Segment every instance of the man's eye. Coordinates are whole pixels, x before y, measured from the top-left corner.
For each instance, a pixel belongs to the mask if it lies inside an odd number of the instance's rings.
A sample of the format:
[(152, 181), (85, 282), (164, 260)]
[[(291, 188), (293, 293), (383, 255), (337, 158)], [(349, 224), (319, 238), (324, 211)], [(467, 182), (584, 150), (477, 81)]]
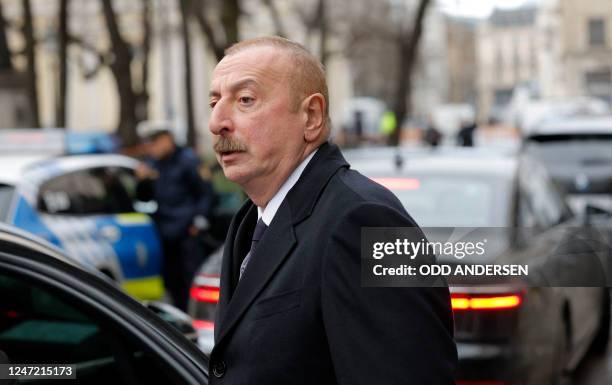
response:
[(217, 102), (215, 101), (211, 101), (209, 104), (210, 108), (214, 108)]
[(244, 97), (240, 97), (239, 100), (241, 104), (251, 104), (254, 100), (254, 98), (246, 96), (242, 96)]

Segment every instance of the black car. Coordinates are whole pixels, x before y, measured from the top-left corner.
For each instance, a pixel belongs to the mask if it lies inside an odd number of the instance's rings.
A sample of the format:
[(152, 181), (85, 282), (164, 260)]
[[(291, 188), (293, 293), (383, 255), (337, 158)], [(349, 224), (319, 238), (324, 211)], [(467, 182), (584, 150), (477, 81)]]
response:
[(548, 169), (552, 177), (568, 195), (568, 202), (576, 212), (583, 212), (587, 206), (602, 212), (612, 212), (612, 116), (574, 116), (542, 122), (531, 129), (525, 136), (523, 146), (524, 153), (542, 162)]
[[(160, 318), (173, 318), (172, 310), (162, 305), (151, 306), (152, 310), (144, 306), (123, 292), (109, 279), (100, 273), (83, 269), (56, 248), (13, 228), (0, 225), (0, 355), (1, 363), (34, 365), (69, 364), (75, 365), (76, 379), (65, 379), (66, 384), (208, 384), (208, 358), (174, 326)], [(17, 383), (49, 384), (51, 380), (32, 378), (17, 380)], [(56, 380), (51, 383), (63, 383), (64, 380)]]
[[(393, 191), (431, 240), (440, 236), (440, 231), (449, 227), (466, 228), (503, 229), (509, 236), (500, 257), (515, 261), (534, 262), (550, 254), (552, 249), (564, 241), (571, 241), (583, 222), (572, 213), (542, 165), (532, 160), (518, 158), (512, 150), (500, 155), (488, 150), (470, 150), (430, 152), (426, 151), (397, 152), (393, 150), (376, 149), (371, 151), (346, 152), (346, 156), (352, 167)], [(479, 286), (469, 282), (450, 282), (460, 364), (456, 384), (556, 384), (582, 360), (589, 348), (601, 351), (606, 349), (610, 324), (610, 302), (608, 290), (603, 287), (573, 287), (497, 285)], [(218, 252), (205, 263), (194, 282), (191, 294), (190, 314), (197, 320), (210, 348), (213, 343), (214, 314), (219, 295), (219, 277), (222, 253)], [(592, 240), (595, 248), (587, 247), (588, 258), (608, 252), (607, 244), (599, 238)]]
[(353, 167), (394, 192), (430, 240), (447, 239), (450, 232), (465, 229), (480, 229), (499, 236), (490, 257), (499, 261), (553, 267), (560, 260), (563, 274), (571, 278), (575, 271), (562, 264), (568, 262), (561, 250), (562, 245), (576, 246), (580, 234), (588, 233), (589, 239), (582, 249), (574, 248), (570, 263), (577, 259), (596, 261), (595, 269), (587, 271), (602, 284), (580, 281), (585, 287), (563, 287), (562, 280), (557, 277), (531, 285), (497, 284), (479, 286), (477, 282), (449, 280), (459, 357), (458, 384), (556, 384), (575, 368), (590, 348), (596, 351), (606, 351), (610, 325), (610, 298), (603, 272), (609, 261), (610, 252), (604, 236), (595, 231), (584, 231), (582, 219), (574, 215), (542, 164), (530, 158), (516, 155), (512, 151), (502, 154), (487, 150), (474, 149), (430, 155), (424, 154), (389, 154), (375, 160), (358, 157), (349, 162)]

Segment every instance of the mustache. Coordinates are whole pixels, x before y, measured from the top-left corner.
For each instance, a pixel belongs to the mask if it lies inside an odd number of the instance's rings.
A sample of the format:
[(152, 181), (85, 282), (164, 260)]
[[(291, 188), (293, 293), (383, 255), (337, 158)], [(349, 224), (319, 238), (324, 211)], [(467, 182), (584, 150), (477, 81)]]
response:
[(213, 148), (216, 153), (235, 152), (245, 152), (247, 149), (245, 144), (238, 140), (232, 138), (226, 137), (220, 137), (218, 141), (214, 144)]

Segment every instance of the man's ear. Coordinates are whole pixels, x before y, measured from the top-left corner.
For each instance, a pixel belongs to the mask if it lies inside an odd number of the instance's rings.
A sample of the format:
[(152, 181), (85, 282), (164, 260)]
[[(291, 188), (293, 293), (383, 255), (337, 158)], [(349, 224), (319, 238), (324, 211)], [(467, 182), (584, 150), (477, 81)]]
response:
[(325, 125), (326, 108), (327, 108), (324, 96), (318, 92), (307, 97), (302, 104), (302, 110), (305, 114), (306, 118), (306, 124), (304, 128), (304, 139), (307, 143), (311, 143), (317, 141), (323, 133)]

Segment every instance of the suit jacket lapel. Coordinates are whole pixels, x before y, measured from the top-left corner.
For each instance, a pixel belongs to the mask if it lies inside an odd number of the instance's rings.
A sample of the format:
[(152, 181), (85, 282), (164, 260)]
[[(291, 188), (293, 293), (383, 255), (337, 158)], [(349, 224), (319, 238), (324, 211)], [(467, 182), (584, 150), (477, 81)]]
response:
[(230, 275), (231, 281), (231, 298), (238, 282), (240, 267), (242, 261), (250, 249), (253, 233), (257, 220), (257, 207), (252, 203), (251, 205), (239, 226), (236, 234), (233, 246), (232, 266)]
[(220, 342), (248, 308), (275, 273), (277, 269), (292, 250), (296, 242), (292, 222), (292, 218), (288, 203), (284, 202), (279, 208), (272, 222), (259, 242), (256, 250), (251, 256), (247, 269), (230, 300), (222, 319), (216, 344)]

